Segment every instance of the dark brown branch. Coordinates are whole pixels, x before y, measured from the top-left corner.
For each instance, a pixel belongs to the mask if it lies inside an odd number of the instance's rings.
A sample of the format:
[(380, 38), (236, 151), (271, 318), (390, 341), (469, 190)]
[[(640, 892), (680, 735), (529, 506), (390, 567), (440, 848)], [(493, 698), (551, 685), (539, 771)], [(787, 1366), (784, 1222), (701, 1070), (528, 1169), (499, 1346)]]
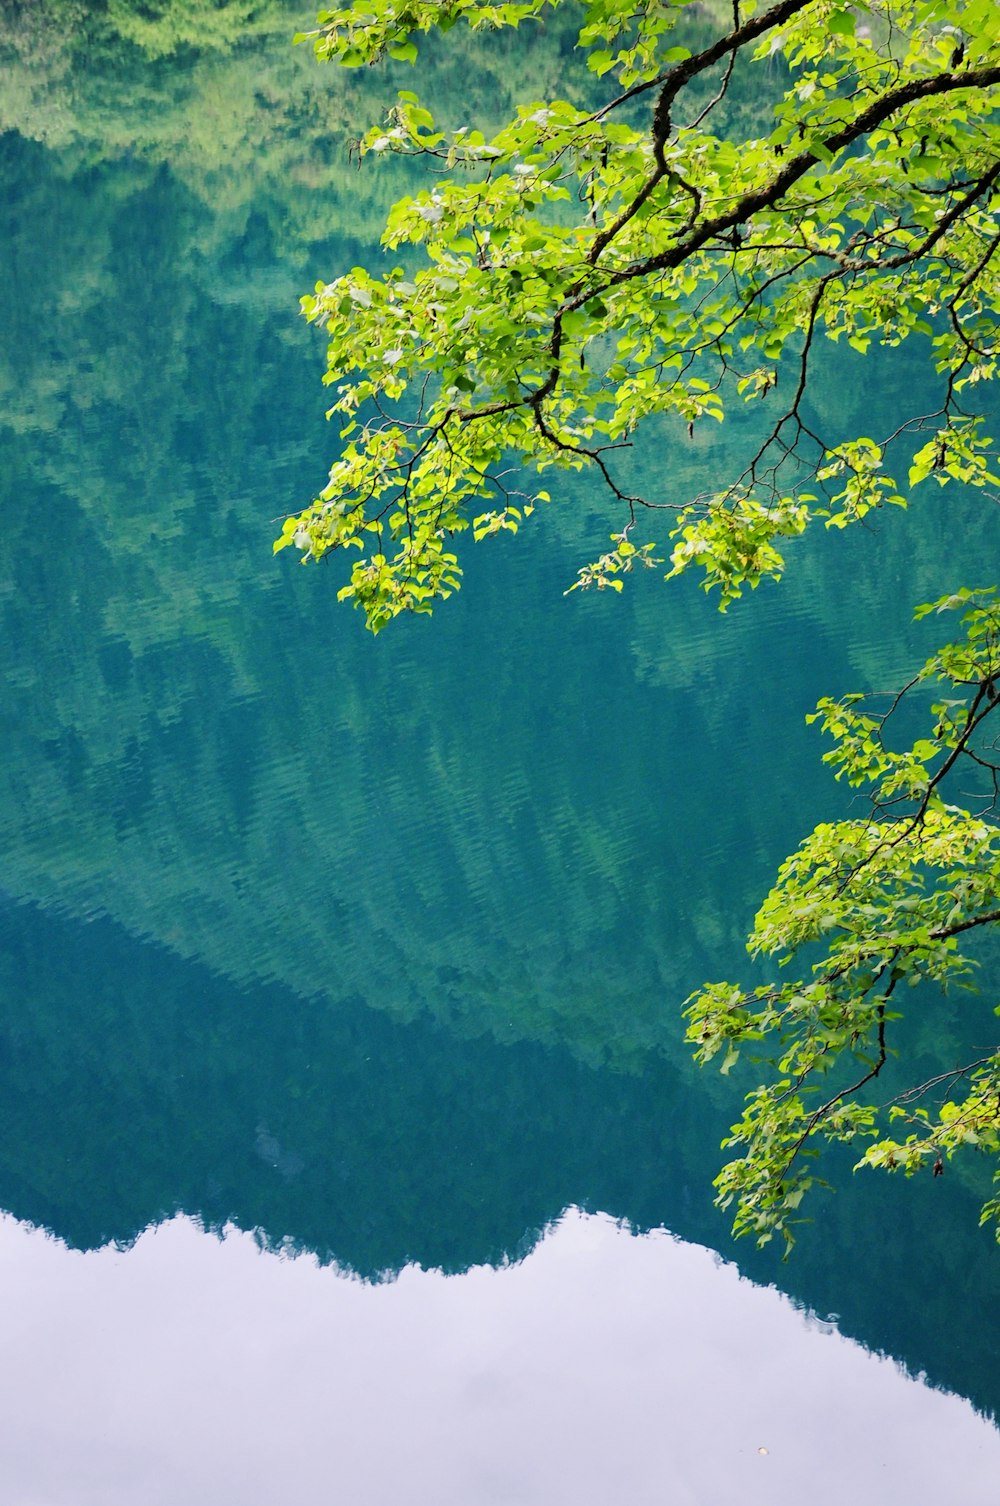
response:
[[(676, 268), (707, 243), (742, 225), (756, 213), (774, 207), (795, 183), (822, 160), (815, 151), (805, 150), (789, 160), (766, 185), (739, 198), (731, 209), (705, 222), (670, 249), (608, 274), (608, 288), (658, 271)], [(958, 74), (947, 73), (911, 81), (885, 94), (859, 113), (851, 123), (822, 140), (824, 152), (835, 155), (887, 121), (893, 114), (911, 104), (954, 91), (990, 87), (1000, 82), (1000, 66)]]
[[(911, 1088), (889, 1100), (882, 1108), (895, 1104), (906, 1105), (923, 1096), (932, 1089), (946, 1082), (950, 1090), (954, 1083), (970, 1075), (979, 1069), (994, 1062), (995, 1056), (989, 1055), (967, 1064), (941, 1073)], [(913, 1116), (908, 1116), (911, 1122)]]
[(668, 117), (674, 101), (682, 89), (695, 78), (728, 56), (733, 55), (773, 27), (781, 24), (816, 1), (814, 0), (779, 0), (778, 4), (743, 23), (734, 25), (733, 30), (702, 51), (679, 63), (667, 72), (633, 86), (587, 119), (597, 122), (615, 109), (650, 90), (659, 88), (663, 91), (657, 103), (657, 114), (665, 98)]
[(897, 979), (893, 976), (876, 1010), (876, 1016), (878, 1020), (877, 1039), (879, 1054), (873, 1066), (853, 1084), (841, 1090), (810, 1114), (801, 1135), (791, 1149), (782, 1173), (783, 1177), (797, 1158), (803, 1146), (816, 1128), (836, 1106), (848, 1098), (852, 1098), (880, 1074), (888, 1058), (885, 1034), (886, 1024), (886, 1004), (894, 989)]
[[(773, 208), (797, 181), (822, 160), (815, 152), (807, 150), (790, 159), (766, 186), (741, 196), (730, 210), (702, 222), (675, 243), (671, 249), (607, 273), (604, 281), (596, 287), (586, 275), (575, 282), (554, 317), (550, 347), (551, 367), (543, 383), (525, 401), (534, 408), (553, 392), (560, 376), (558, 363), (564, 317), (582, 307), (590, 298), (633, 280), (676, 268), (709, 243), (733, 231), (763, 209)], [(852, 122), (823, 140), (823, 150), (835, 155), (912, 103), (946, 93), (991, 86), (1000, 83), (1000, 66), (957, 74), (948, 73), (915, 80), (891, 90), (858, 114)], [(594, 267), (603, 251), (635, 215), (667, 172), (658, 166), (637, 196), (615, 222), (596, 237), (587, 259)], [(976, 186), (981, 194), (991, 185), (1000, 169), (990, 171)], [(519, 406), (518, 400), (489, 406), (481, 412), (500, 412)], [(671, 88), (678, 72), (715, 50), (711, 48), (671, 72)], [(791, 14), (805, 6), (787, 1)], [(463, 417), (474, 417), (481, 410), (467, 410)], [(769, 16), (786, 7), (774, 7)], [(726, 54), (722, 51), (712, 61)]]
[(1000, 909), (987, 912), (950, 926), (946, 926), (929, 933), (932, 940), (942, 940), (983, 925), (992, 924), (1000, 921)]
[[(687, 130), (696, 130), (722, 100), (727, 93), (733, 74), (739, 50), (734, 49), (729, 56), (726, 68), (718, 91), (706, 104), (695, 118), (688, 126)], [(738, 31), (741, 25), (740, 16), (740, 0), (733, 0), (733, 25), (734, 31)]]

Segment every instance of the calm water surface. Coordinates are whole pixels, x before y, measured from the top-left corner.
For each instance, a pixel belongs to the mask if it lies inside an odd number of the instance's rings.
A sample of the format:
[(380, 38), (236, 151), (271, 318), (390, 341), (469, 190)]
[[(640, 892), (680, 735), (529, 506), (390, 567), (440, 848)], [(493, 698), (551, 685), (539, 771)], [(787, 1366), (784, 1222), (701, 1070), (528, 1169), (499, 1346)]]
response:
[[(699, 981), (745, 968), (740, 942), (777, 863), (813, 823), (844, 808), (801, 717), (823, 692), (891, 684), (934, 639), (908, 621), (913, 603), (979, 577), (1000, 530), (981, 502), (934, 498), (855, 537), (817, 539), (797, 552), (785, 583), (719, 618), (697, 592), (642, 579), (621, 599), (561, 595), (610, 523), (585, 488), (516, 540), (475, 554), (462, 593), (431, 622), (404, 622), (374, 643), (335, 601), (336, 572), (271, 562), (273, 519), (310, 496), (331, 458), (316, 338), (294, 318), (298, 293), (373, 251), (395, 169), (360, 179), (347, 166), (341, 126), (373, 105), (375, 81), (343, 82), (285, 46), (287, 26), (238, 50), (149, 60), (119, 39), (77, 51), (41, 8), (3, 20), (0, 484), (5, 489), (0, 916), (0, 1317), (6, 1361), (0, 1442), (0, 1506), (253, 1506), (263, 1500), (444, 1503), (761, 1502), (831, 1501), (996, 1503), (1000, 1487), (997, 1246), (977, 1226), (978, 1168), (910, 1187), (842, 1176), (789, 1263), (730, 1245), (709, 1189), (739, 1087), (694, 1071), (680, 1037), (679, 1003)], [(924, 374), (840, 360), (817, 398), (825, 423), (890, 428), (895, 393)], [(746, 433), (739, 424), (692, 447), (677, 439), (639, 458), (655, 483), (693, 492), (729, 466)], [(990, 1034), (989, 1004), (947, 1003), (912, 1045), (930, 1063)], [(559, 59), (540, 45), (524, 67), (558, 79)], [(475, 84), (493, 105), (502, 77)]]

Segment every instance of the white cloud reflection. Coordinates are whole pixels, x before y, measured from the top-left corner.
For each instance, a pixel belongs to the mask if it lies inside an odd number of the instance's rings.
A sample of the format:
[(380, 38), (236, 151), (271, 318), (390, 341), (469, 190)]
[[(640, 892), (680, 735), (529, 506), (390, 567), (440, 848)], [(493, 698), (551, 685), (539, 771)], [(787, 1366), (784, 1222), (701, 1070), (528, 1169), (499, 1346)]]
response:
[(1000, 1435), (961, 1399), (935, 1392), (853, 1343), (810, 1324), (780, 1294), (752, 1286), (705, 1250), (661, 1235), (634, 1237), (607, 1219), (570, 1212), (520, 1266), (450, 1277), (408, 1269), (391, 1285), (368, 1287), (304, 1258), (263, 1255), (249, 1236), (234, 1233), (221, 1242), (179, 1218), (143, 1235), (132, 1250), (80, 1254), (10, 1218), (0, 1219), (0, 1506), (474, 1506), (842, 1506), (996, 1505), (1000, 1498)]

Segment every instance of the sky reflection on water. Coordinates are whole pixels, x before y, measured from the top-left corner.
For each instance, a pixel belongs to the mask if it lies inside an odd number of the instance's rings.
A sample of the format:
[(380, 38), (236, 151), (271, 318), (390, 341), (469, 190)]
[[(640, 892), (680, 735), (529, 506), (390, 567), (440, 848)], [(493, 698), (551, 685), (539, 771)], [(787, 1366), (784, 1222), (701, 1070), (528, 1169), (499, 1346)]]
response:
[(401, 1506), (405, 1503), (605, 1506), (610, 1502), (769, 1506), (850, 1501), (921, 1506), (947, 1499), (960, 1463), (962, 1506), (994, 1506), (1000, 1474), (1000, 1435), (963, 1400), (932, 1389), (802, 1314), (774, 1290), (753, 1286), (706, 1250), (659, 1233), (636, 1238), (606, 1218), (569, 1211), (524, 1262), (501, 1270), (479, 1266), (458, 1279), (409, 1267), (392, 1283), (371, 1286), (302, 1258), (261, 1253), (250, 1235), (232, 1233), (220, 1241), (181, 1217), (143, 1234), (133, 1249), (79, 1253), (11, 1218), (0, 1220), (5, 1383), (0, 1430), (3, 1500), (13, 1506), (253, 1506), (266, 1502)]

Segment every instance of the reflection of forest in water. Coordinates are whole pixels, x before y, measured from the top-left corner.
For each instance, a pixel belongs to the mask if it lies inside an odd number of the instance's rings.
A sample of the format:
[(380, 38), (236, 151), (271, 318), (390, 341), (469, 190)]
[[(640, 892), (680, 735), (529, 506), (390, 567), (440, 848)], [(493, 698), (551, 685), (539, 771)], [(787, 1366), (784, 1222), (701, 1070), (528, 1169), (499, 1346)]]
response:
[[(357, 178), (343, 136), (378, 109), (384, 81), (317, 69), (306, 49), (286, 47), (289, 7), (239, 5), (253, 24), (239, 45), (163, 52), (171, 34), (130, 42), (128, 8), (86, 9), (86, 27), (56, 28), (56, 1), (3, 18), (9, 78), (0, 148), (11, 227), (1, 294), (7, 340), (1, 368), (7, 565), (2, 606), (9, 665), (0, 805), (9, 909), (5, 918), (3, 1098), (12, 1106), (0, 1202), (84, 1245), (124, 1238), (178, 1207), (317, 1249), (368, 1275), (414, 1259), (456, 1270), (515, 1252), (570, 1201), (718, 1244), (724, 1228), (708, 1194), (733, 1088), (693, 1071), (682, 1043), (678, 1003), (700, 979), (743, 967), (740, 939), (779, 859), (815, 820), (842, 807), (800, 718), (820, 693), (893, 677), (930, 640), (908, 624), (910, 604), (976, 575), (986, 532), (978, 520), (963, 561), (953, 520), (982, 503), (935, 498), (867, 533), (808, 542), (783, 586), (719, 618), (697, 591), (638, 580), (621, 601), (560, 594), (610, 522), (585, 486), (516, 540), (475, 552), (464, 592), (431, 622), (403, 622), (375, 645), (334, 598), (337, 572), (271, 564), (272, 519), (309, 496), (330, 458), (317, 339), (293, 317), (298, 293), (373, 251), (383, 204), (404, 185), (400, 163)], [(941, 1190), (857, 1180), (844, 1189), (781, 1282), (867, 1340), (992, 1406), (975, 1314), (995, 1296), (995, 1254), (959, 1174)], [(639, 462), (680, 496), (733, 462), (727, 430), (688, 444), (669, 432)], [(509, 95), (509, 41), (467, 40), (435, 84), (445, 97), (473, 77), (471, 105), (500, 113)], [(877, 364), (839, 358), (822, 393), (823, 422), (832, 427), (892, 413), (893, 386), (876, 386)], [(518, 56), (518, 92), (565, 93), (558, 36)], [(960, 1005), (951, 1003), (918, 1045), (957, 1051)], [(177, 33), (202, 13), (191, 3), (161, 13)], [(767, 1261), (741, 1250), (747, 1268), (775, 1277)]]

